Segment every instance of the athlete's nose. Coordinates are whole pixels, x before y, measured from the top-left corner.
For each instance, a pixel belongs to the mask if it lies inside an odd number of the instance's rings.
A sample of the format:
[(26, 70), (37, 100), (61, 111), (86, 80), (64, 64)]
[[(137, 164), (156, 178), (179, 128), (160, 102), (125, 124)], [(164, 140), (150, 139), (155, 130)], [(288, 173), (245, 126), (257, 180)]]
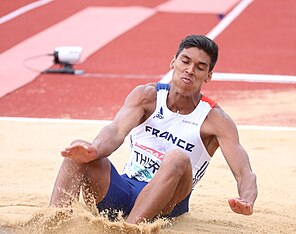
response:
[(188, 65), (187, 69), (186, 67), (186, 72), (190, 74), (194, 74), (194, 65)]

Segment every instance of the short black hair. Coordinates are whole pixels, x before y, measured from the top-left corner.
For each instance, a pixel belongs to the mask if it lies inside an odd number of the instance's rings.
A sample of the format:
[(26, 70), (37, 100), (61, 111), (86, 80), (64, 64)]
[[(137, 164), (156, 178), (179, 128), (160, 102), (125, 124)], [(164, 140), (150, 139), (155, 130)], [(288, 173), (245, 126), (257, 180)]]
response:
[(193, 35), (193, 34), (186, 37), (182, 40), (176, 53), (176, 59), (178, 56), (184, 48), (188, 48), (195, 47), (204, 51), (208, 54), (210, 58), (210, 62), (209, 71), (212, 71), (217, 61), (218, 57), (218, 46), (214, 41), (207, 37), (203, 35)]

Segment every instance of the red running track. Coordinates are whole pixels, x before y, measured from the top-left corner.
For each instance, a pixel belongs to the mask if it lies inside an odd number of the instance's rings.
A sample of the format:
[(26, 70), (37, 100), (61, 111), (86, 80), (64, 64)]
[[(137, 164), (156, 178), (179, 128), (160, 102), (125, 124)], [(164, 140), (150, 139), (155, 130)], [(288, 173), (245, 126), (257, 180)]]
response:
[[(181, 38), (188, 34), (195, 33), (206, 34), (219, 22), (219, 18), (213, 14), (175, 13), (158, 12), (152, 17), (120, 36), (92, 55), (76, 68), (85, 70), (89, 73), (110, 74), (142, 74), (147, 75), (147, 79), (107, 78), (96, 78), (62, 75), (40, 75), (32, 82), (0, 98), (0, 116), (94, 119), (112, 119), (122, 104), (125, 96), (138, 84), (159, 81), (154, 76), (166, 73), (177, 46)], [(294, 23), (296, 2), (292, 0), (281, 1), (277, 0), (270, 2), (262, 0), (256, 0), (220, 35), (216, 39), (220, 47), (220, 57), (215, 72), (222, 72), (264, 74), (295, 75), (296, 46), (293, 39), (296, 34)], [(80, 1), (58, 0), (20, 16), (0, 26), (0, 34), (8, 37), (0, 37), (0, 51), (5, 51), (28, 38), (89, 6), (128, 6), (134, 4), (149, 7), (154, 7), (165, 1), (119, 1)], [(227, 98), (229, 93), (251, 90), (292, 90), (296, 88), (296, 84), (270, 84), (235, 82), (213, 82), (205, 88), (205, 92), (215, 97), (218, 102)], [(19, 1), (11, 1), (10, 6), (0, 11), (1, 16), (21, 6)], [(218, 96), (216, 90), (225, 91)], [(23, 1), (24, 5), (33, 1)], [(12, 2), (17, 3), (14, 7)]]

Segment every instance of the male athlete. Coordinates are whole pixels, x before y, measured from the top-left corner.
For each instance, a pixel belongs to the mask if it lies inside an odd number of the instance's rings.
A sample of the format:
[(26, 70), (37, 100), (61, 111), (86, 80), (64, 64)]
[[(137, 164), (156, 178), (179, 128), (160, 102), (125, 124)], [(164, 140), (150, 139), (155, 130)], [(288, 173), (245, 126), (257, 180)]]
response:
[[(150, 84), (137, 86), (127, 97), (122, 107), (114, 118), (113, 122), (103, 128), (92, 143), (81, 140), (76, 140), (61, 153), (65, 158), (58, 174), (51, 200), (49, 205), (58, 207), (69, 206), (73, 200), (77, 200), (81, 189), (86, 197), (93, 196), (99, 210), (122, 211), (128, 223), (135, 224), (161, 216), (168, 217), (176, 217), (188, 211), (189, 198), (193, 188), (203, 175), (216, 149), (220, 148), (237, 182), (239, 197), (228, 200), (231, 209), (238, 214), (251, 215), (253, 212), (253, 206), (257, 196), (256, 175), (252, 172), (247, 153), (240, 144), (236, 126), (229, 116), (213, 101), (201, 93), (202, 84), (211, 81), (213, 69), (218, 57), (218, 47), (213, 41), (203, 35), (191, 35), (183, 39), (170, 65), (173, 70), (172, 81), (168, 84)], [(127, 135), (130, 135), (131, 155), (125, 166), (123, 174), (119, 174), (107, 157), (120, 147)]]

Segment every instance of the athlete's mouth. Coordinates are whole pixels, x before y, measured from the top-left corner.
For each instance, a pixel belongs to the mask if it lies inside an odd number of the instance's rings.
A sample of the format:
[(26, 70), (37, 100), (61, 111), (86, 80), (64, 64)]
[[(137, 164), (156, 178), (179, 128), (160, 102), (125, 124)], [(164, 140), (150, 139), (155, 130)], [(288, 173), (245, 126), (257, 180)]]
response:
[(191, 78), (186, 76), (182, 76), (182, 78), (181, 78), (184, 83), (189, 84), (193, 83), (192, 79)]

